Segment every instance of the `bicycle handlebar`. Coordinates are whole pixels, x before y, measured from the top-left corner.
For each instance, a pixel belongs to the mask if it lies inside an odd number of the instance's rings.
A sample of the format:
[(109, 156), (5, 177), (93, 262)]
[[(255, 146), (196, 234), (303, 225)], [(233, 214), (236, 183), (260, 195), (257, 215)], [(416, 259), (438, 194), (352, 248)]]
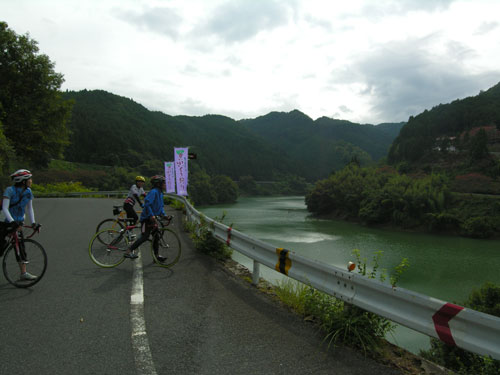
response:
[(33, 231), (30, 235), (26, 237), (28, 239), (34, 236), (36, 234), (34, 233), (39, 233), (42, 225), (40, 224), (36, 224), (35, 227), (23, 225), (24, 228), (29, 228), (33, 230)]

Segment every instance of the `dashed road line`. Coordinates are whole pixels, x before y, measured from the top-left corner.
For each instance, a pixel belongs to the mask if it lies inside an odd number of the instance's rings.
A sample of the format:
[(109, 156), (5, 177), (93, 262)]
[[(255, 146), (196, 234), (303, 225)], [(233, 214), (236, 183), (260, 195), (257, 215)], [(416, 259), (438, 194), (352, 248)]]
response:
[(131, 322), (131, 339), (137, 373), (139, 375), (157, 375), (157, 373), (153, 361), (148, 340), (144, 315), (143, 273), (141, 253), (139, 251), (139, 257), (134, 262), (134, 266), (132, 287), (130, 304), (131, 302), (131, 312), (130, 316)]

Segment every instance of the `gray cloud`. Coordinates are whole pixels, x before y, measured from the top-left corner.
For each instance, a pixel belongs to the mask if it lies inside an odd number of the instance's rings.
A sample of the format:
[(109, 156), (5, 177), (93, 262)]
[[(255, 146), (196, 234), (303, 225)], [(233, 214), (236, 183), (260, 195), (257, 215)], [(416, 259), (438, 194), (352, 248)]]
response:
[(358, 94), (368, 96), (372, 105), (371, 112), (368, 116), (383, 122), (405, 121), (411, 116), (440, 104), (448, 103), (456, 99), (478, 94), (480, 90), (488, 89), (500, 81), (500, 70), (484, 72), (480, 74), (471, 73), (464, 65), (465, 60), (475, 53), (463, 45), (452, 43), (452, 47), (448, 49), (451, 53), (446, 56), (433, 55), (427, 52), (431, 38), (389, 43), (356, 61), (349, 69), (334, 74), (333, 83), (354, 83), (363, 84), (365, 88)]
[(201, 35), (213, 35), (227, 44), (245, 41), (253, 37), (263, 30), (271, 30), (288, 23), (289, 17), (289, 11), (292, 10), (294, 2), (288, 2), (273, 0), (264, 1), (246, 0), (229, 1), (215, 9), (205, 22), (197, 27), (192, 34)]
[(344, 105), (339, 106), (338, 108), (341, 112), (345, 114), (346, 113), (353, 113), (353, 111), (351, 109)]
[(483, 22), (479, 27), (474, 34), (475, 35), (483, 35), (488, 33), (492, 31), (500, 26), (500, 23), (498, 22)]
[(448, 8), (455, 0), (434, 0), (430, 1), (420, 0), (390, 0), (386, 1), (380, 1), (363, 7), (362, 12), (361, 11), (363, 17), (374, 18), (382, 17), (390, 15), (403, 15), (412, 11), (420, 11), (433, 12), (437, 10), (442, 10)]
[(179, 35), (179, 28), (182, 23), (182, 19), (175, 10), (163, 7), (157, 7), (153, 8), (145, 8), (140, 12), (129, 11), (116, 8), (113, 11), (114, 15), (119, 19), (140, 28), (176, 39)]

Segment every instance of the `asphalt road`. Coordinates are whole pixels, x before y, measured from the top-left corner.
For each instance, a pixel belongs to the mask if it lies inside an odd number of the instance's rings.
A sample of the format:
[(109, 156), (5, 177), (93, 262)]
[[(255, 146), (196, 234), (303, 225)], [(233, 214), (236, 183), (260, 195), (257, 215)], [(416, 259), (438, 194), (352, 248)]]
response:
[[(142, 249), (144, 292), (144, 319), (154, 367), (157, 374), (386, 374), (401, 374), (396, 370), (376, 363), (351, 350), (343, 348), (326, 349), (319, 334), (307, 323), (280, 307), (247, 283), (229, 274), (212, 259), (193, 250), (188, 237), (181, 229), (181, 213), (174, 212), (174, 225), (181, 236), (183, 251), (180, 262), (170, 270), (154, 266), (147, 248)], [(44, 227), (37, 239), (47, 250), (50, 264), (42, 281), (28, 290), (14, 288), (0, 275), (0, 374), (51, 374), (139, 374), (145, 372), (137, 368), (131, 334), (131, 292), (134, 269), (133, 261), (127, 260), (115, 269), (101, 269), (90, 261), (87, 251), (88, 243), (99, 221), (111, 216), (113, 203), (120, 204), (120, 199), (36, 199), (34, 203), (36, 218)]]

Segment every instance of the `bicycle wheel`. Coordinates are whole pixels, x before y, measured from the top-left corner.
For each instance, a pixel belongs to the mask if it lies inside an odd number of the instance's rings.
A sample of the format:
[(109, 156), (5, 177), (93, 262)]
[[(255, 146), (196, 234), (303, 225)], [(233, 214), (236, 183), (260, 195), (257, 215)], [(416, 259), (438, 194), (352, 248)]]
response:
[(34, 285), (40, 281), (44, 275), (47, 267), (47, 255), (42, 245), (35, 241), (30, 239), (24, 239), (24, 248), (21, 252), (21, 259), (26, 265), (26, 269), (31, 275), (36, 276), (36, 279), (30, 280), (21, 279), (21, 265), (16, 256), (16, 251), (14, 245), (11, 245), (6, 251), (3, 260), (3, 271), (6, 278), (11, 284), (19, 288), (26, 288)]
[[(153, 234), (153, 240), (151, 243), (151, 252), (154, 262), (160, 266), (165, 267), (170, 267), (176, 264), (180, 258), (181, 254), (181, 243), (179, 238), (177, 234), (172, 230), (168, 228), (163, 227), (158, 229), (158, 233)], [(154, 248), (156, 243), (158, 244), (158, 254), (155, 254)], [(162, 260), (163, 257), (166, 260)]]
[[(109, 218), (111, 219), (106, 219), (100, 222), (97, 227), (95, 233), (97, 233), (101, 232), (105, 229), (109, 229), (113, 231), (118, 231), (118, 233), (121, 229), (125, 229), (124, 224), (116, 219), (113, 219)], [(103, 244), (109, 244), (112, 239), (111, 234), (113, 232), (106, 234), (103, 233), (102, 235), (98, 236), (98, 240)]]
[[(125, 259), (123, 256), (128, 246), (128, 241), (123, 232), (110, 229), (104, 229), (94, 235), (89, 244), (89, 256), (94, 263), (100, 267), (109, 268), (115, 267), (122, 263)], [(107, 243), (102, 241), (101, 238), (106, 238)]]

